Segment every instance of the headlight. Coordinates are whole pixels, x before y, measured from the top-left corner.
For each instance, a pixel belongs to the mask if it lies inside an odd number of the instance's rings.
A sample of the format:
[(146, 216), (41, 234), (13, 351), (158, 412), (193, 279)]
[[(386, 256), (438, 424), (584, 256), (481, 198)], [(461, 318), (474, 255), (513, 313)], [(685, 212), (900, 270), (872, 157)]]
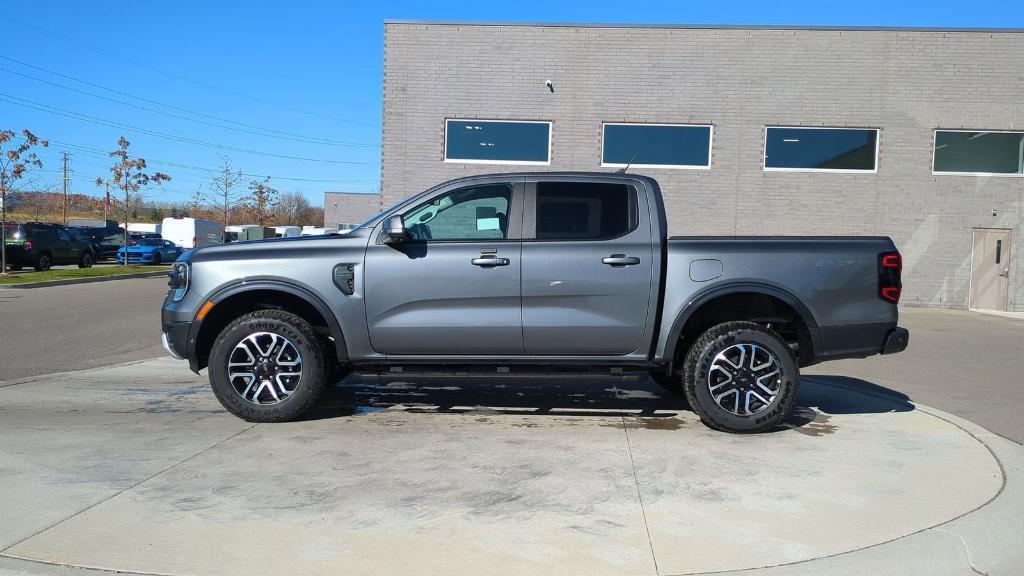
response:
[(189, 287), (190, 281), (190, 268), (188, 263), (182, 262), (178, 262), (173, 265), (169, 273), (169, 280), (168, 284), (172, 290), (172, 302), (180, 302), (184, 297)]

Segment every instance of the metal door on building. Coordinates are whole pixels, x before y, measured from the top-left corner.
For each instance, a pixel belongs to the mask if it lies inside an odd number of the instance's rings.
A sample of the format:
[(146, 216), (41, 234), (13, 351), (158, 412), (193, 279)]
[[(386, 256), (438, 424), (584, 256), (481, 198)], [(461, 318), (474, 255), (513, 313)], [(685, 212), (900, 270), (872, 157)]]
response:
[(970, 308), (974, 309), (1007, 311), (1009, 280), (1010, 244), (1010, 229), (987, 229), (979, 228), (974, 230), (970, 298)]

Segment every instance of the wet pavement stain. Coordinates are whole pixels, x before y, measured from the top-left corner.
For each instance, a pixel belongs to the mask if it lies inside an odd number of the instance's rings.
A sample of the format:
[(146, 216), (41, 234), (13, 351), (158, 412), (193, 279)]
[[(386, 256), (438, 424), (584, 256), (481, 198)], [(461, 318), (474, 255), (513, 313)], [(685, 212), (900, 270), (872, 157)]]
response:
[(685, 426), (685, 422), (681, 419), (670, 417), (628, 417), (619, 422), (611, 422), (600, 425), (604, 427), (623, 428), (630, 430), (641, 429), (667, 431), (679, 430)]
[(832, 416), (819, 411), (816, 414), (813, 420), (806, 424), (801, 426), (789, 426), (790, 429), (804, 435), (815, 437), (825, 436), (834, 433), (839, 427), (834, 424), (828, 424)]

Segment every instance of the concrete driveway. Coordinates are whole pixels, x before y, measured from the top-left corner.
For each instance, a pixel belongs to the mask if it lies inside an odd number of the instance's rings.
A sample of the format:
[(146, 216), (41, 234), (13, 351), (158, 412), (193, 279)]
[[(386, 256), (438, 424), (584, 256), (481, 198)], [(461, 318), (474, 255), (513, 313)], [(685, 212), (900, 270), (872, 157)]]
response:
[(0, 573), (82, 573), (80, 568), (153, 574), (686, 574), (762, 568), (765, 574), (1020, 574), (1024, 569), (1024, 455), (1020, 446), (948, 414), (913, 404), (870, 382), (825, 376), (803, 378), (798, 411), (785, 428), (763, 435), (733, 436), (707, 430), (676, 398), (665, 397), (648, 381), (595, 380), (405, 381), (347, 380), (307, 422), (253, 426), (223, 412), (201, 378), (177, 362), (160, 359), (113, 367), (38, 378), (0, 389)]

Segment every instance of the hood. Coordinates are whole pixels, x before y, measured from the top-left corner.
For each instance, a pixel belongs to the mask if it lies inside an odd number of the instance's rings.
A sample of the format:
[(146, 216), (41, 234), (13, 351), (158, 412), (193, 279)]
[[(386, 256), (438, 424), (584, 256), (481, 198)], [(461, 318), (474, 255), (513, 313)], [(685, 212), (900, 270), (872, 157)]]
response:
[(353, 233), (343, 235), (287, 237), (235, 242), (224, 244), (202, 246), (184, 253), (177, 259), (196, 262), (207, 261), (264, 258), (287, 258), (289, 254), (310, 251), (322, 251), (326, 252), (354, 247), (365, 247), (368, 237), (368, 231), (359, 230)]
[[(157, 246), (137, 245), (131, 245), (126, 249), (130, 252), (144, 252), (155, 251), (161, 248)], [(125, 247), (119, 248), (119, 252), (125, 252)]]

